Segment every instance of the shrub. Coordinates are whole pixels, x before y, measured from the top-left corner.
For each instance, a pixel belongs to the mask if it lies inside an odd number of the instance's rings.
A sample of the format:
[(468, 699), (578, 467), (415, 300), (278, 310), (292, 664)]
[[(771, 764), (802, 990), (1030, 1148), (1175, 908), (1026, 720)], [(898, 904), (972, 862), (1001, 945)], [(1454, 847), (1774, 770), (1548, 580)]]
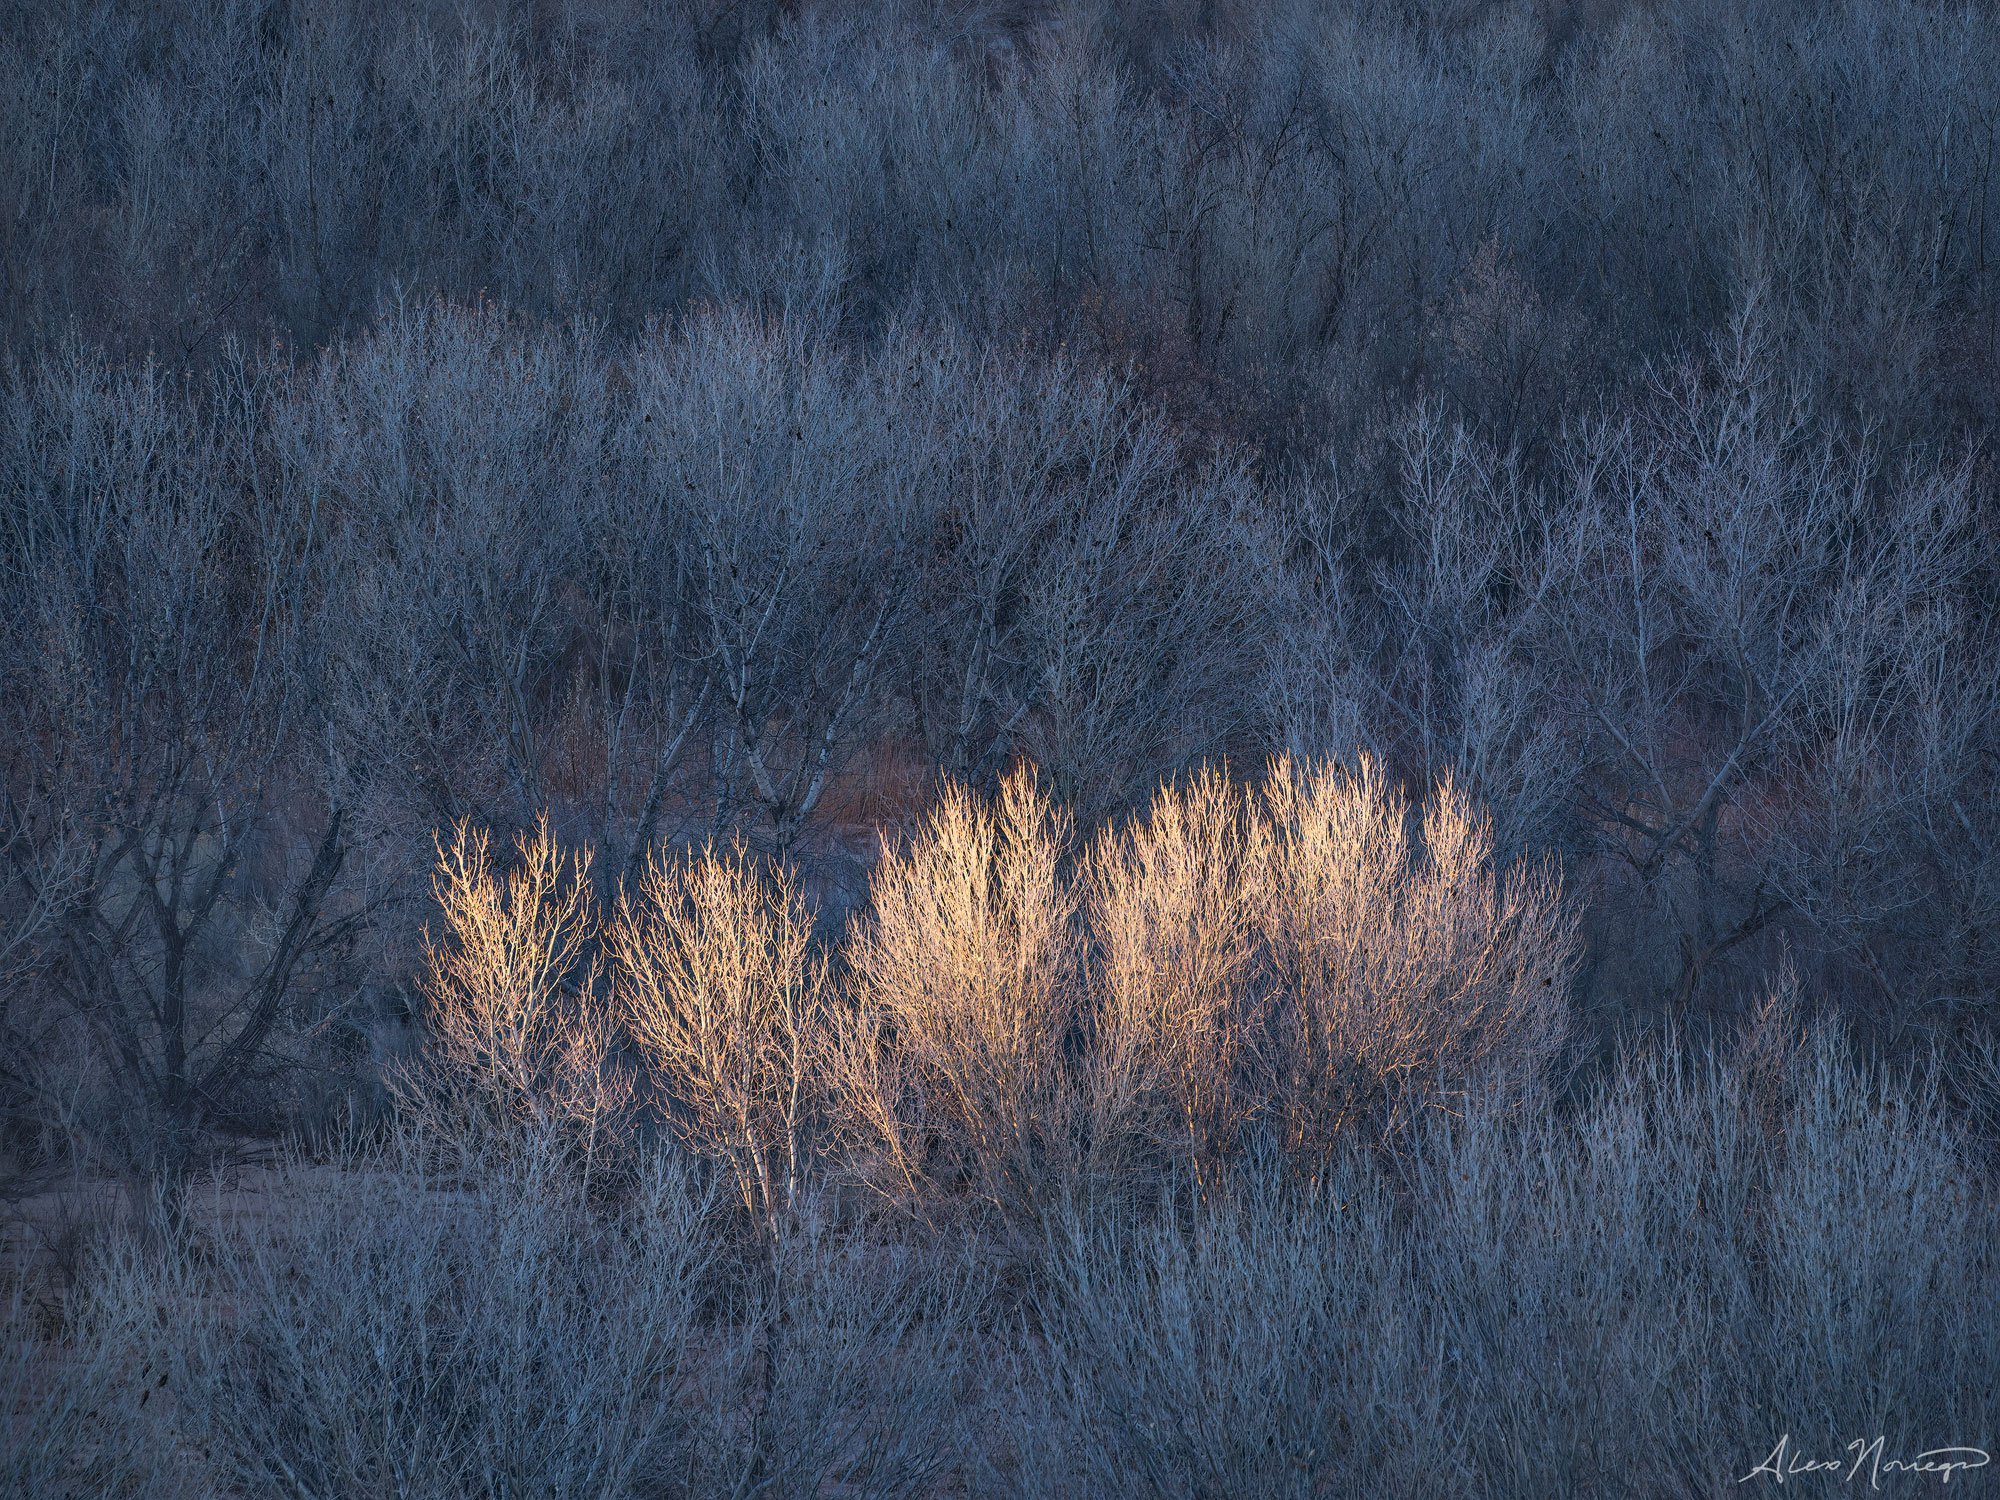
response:
[(1202, 1181), (1243, 1146), (1252, 1121), (1268, 1127), (1307, 1173), (1316, 1172), (1350, 1131), (1397, 1135), (1426, 1107), (1457, 1109), (1492, 1091), (1516, 1100), (1536, 1090), (1565, 1040), (1578, 939), (1552, 870), (1499, 867), (1489, 825), (1447, 781), (1418, 816), (1371, 761), (1354, 772), (1278, 761), (1261, 789), (1245, 793), (1216, 771), (1160, 793), (1146, 816), (1099, 839), (1074, 879), (1065, 868), (1066, 824), (1027, 777), (1016, 772), (993, 805), (951, 789), (911, 848), (886, 855), (872, 886), (873, 909), (848, 941), (854, 997), (839, 1105), (901, 1193), (933, 1193), (963, 1180), (994, 1204), (1045, 1206), (1065, 1173), (1131, 1181), (1144, 1163), (1186, 1162)]
[(434, 889), (445, 927), (441, 939), (426, 944), (427, 971), (422, 983), (428, 1049), (394, 1079), (405, 1106), (426, 1123), (437, 1141), (469, 1156), (496, 1149), (525, 1161), (572, 1164), (589, 1180), (601, 1150), (613, 1143), (626, 1118), (631, 1082), (614, 1058), (615, 1027), (599, 990), (594, 944), (597, 932), (587, 856), (563, 856), (545, 820), (514, 844), (515, 869), (497, 871), (488, 836), (460, 826), (440, 848)]
[(1245, 1069), (1265, 1018), (1257, 999), (1255, 921), (1259, 875), (1250, 845), (1258, 807), (1224, 772), (1211, 769), (1158, 792), (1145, 816), (1098, 840), (1089, 864), (1086, 912), (1092, 941), (1090, 1055), (1084, 1083), (1096, 1166), (1131, 1170), (1161, 1156), (1189, 1158), (1205, 1175), (1232, 1155), (1254, 1103), (1247, 1095)]
[(729, 1162), (743, 1207), (773, 1235), (780, 1215), (795, 1213), (816, 1140), (812, 1136), (826, 1064), (828, 979), (826, 958), (814, 950), (811, 919), (789, 874), (758, 868), (741, 845), (680, 860), (649, 862), (634, 892), (623, 892), (606, 934), (615, 1008), (676, 1112), (676, 1121), (689, 1145)]
[(1853, 1458), (1848, 1443), (1883, 1436), (1889, 1456), (1985, 1439), (2000, 1411), (1987, 1370), (2000, 1353), (1993, 1183), (1972, 1169), (1925, 1076), (1891, 1073), (1861, 1059), (1835, 1030), (1793, 1031), (1777, 1051), (1738, 1052), (1679, 1041), (1629, 1054), (1570, 1119), (1473, 1103), (1458, 1116), (1426, 1115), (1395, 1164), (1342, 1148), (1316, 1185), (1252, 1164), (1230, 1191), (1164, 1214), (1117, 1204), (1067, 1209), (1053, 1227), (1037, 1299), (1039, 1338), (1015, 1345), (1015, 1398), (984, 1444), (989, 1493), (1060, 1497), (1094, 1494), (1359, 1496), (1719, 1494), (1750, 1473), (1788, 1432), (1796, 1453)]
[(200, 1455), (190, 1475), (249, 1493), (338, 1500), (363, 1494), (425, 1497), (763, 1495), (805, 1499), (842, 1484), (887, 1497), (930, 1494), (949, 1460), (959, 1373), (984, 1283), (957, 1255), (831, 1234), (806, 1216), (748, 1262), (737, 1261), (693, 1162), (673, 1151), (643, 1153), (615, 1210), (548, 1172), (488, 1163), (477, 1175), (431, 1173), (428, 1144), (395, 1134), (381, 1147), (345, 1150), (330, 1166), (293, 1158), (266, 1180), (262, 1212), (244, 1218), (217, 1208), (204, 1253), (115, 1256), (97, 1290), (110, 1316), (86, 1334), (85, 1353), (104, 1369), (162, 1370), (171, 1416), (160, 1428), (133, 1429), (142, 1452)]
[(1262, 867), (1255, 919), (1269, 967), (1274, 1018), (1261, 1073), (1288, 1150), (1307, 1162), (1326, 1159), (1349, 1128), (1365, 1120), (1372, 1131), (1401, 1132), (1425, 1106), (1458, 1109), (1489, 1090), (1515, 1096), (1535, 1088), (1565, 1040), (1579, 943), (1553, 869), (1497, 867), (1490, 823), (1444, 780), (1417, 817), (1374, 761), (1364, 759), (1355, 771), (1280, 759), (1264, 784), (1254, 857)]
[(131, 1330), (121, 1326), (113, 1310), (90, 1306), (81, 1294), (63, 1313), (67, 1327), (53, 1328), (49, 1309), (38, 1302), (25, 1282), (14, 1280), (0, 1306), (0, 1500), (163, 1500), (193, 1492), (181, 1482), (157, 1420), (166, 1401), (148, 1407), (166, 1381), (156, 1365), (137, 1366), (128, 1356)]
[(184, 1267), (133, 1261), (121, 1294), (130, 1305), (154, 1305), (161, 1347), (149, 1353), (173, 1369), (179, 1430), (205, 1454), (217, 1479), (248, 1491), (302, 1497), (628, 1494), (689, 1464), (695, 1423), (681, 1406), (699, 1375), (701, 1285), (713, 1249), (701, 1198), (670, 1164), (646, 1174), (620, 1218), (592, 1217), (577, 1195), (492, 1172), (471, 1186), (432, 1177), (405, 1153), (354, 1156), (333, 1172), (302, 1169), (278, 1183), (280, 1212), (218, 1229), (211, 1263)]
[(1077, 893), (1063, 863), (1071, 835), (1068, 820), (1024, 769), (1014, 771), (991, 804), (960, 788), (948, 788), (909, 847), (885, 852), (871, 882), (871, 908), (847, 941), (853, 1004), (846, 1031), (841, 1106), (872, 1181), (893, 1194), (911, 1195), (962, 1186), (1004, 1208), (1038, 1204), (1073, 1158), (1072, 1097), (1063, 1048), (1076, 1014), (1078, 981)]

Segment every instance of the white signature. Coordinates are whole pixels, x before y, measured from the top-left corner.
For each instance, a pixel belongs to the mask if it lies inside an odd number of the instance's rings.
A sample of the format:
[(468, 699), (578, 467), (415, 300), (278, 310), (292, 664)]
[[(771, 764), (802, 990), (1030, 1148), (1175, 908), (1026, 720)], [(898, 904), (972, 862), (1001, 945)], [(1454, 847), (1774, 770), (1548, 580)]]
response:
[(1840, 1474), (1842, 1483), (1850, 1483), (1865, 1471), (1872, 1489), (1880, 1489), (1882, 1476), (1895, 1474), (1936, 1475), (1940, 1483), (1948, 1484), (1955, 1474), (1984, 1467), (1991, 1461), (1985, 1450), (1969, 1447), (1947, 1447), (1928, 1450), (1908, 1458), (1884, 1456), (1885, 1438), (1856, 1439), (1845, 1446), (1846, 1458), (1811, 1459), (1794, 1451), (1788, 1434), (1781, 1437), (1770, 1455), (1737, 1482), (1742, 1483), (1760, 1476), (1772, 1477), (1782, 1484), (1792, 1477), (1810, 1474)]

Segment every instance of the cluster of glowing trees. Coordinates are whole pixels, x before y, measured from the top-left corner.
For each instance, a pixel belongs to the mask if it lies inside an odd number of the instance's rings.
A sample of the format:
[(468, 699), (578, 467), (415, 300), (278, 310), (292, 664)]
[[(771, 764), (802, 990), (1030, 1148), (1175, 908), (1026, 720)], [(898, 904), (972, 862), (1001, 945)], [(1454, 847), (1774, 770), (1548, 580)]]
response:
[(883, 851), (867, 911), (835, 942), (821, 942), (794, 878), (736, 845), (656, 860), (614, 891), (596, 888), (587, 855), (565, 854), (544, 825), (501, 858), (483, 835), (461, 828), (443, 848), (436, 888), (444, 922), (429, 951), (429, 1050), (401, 1086), (422, 1109), (469, 1110), (484, 1126), (568, 1139), (589, 1171), (648, 1115), (727, 1166), (747, 1212), (764, 1224), (793, 1209), (809, 1174), (833, 1170), (911, 1206), (967, 1194), (1005, 1211), (1037, 1211), (1080, 1186), (1180, 1163), (1205, 1178), (1260, 1142), (1318, 1173), (1348, 1131), (1403, 1133), (1424, 1108), (1460, 1109), (1469, 1096), (1536, 1092), (1566, 1038), (1577, 937), (1554, 875), (1544, 867), (1499, 868), (1488, 822), (1447, 783), (1416, 809), (1367, 761), (1352, 770), (1279, 760), (1255, 786), (1209, 770), (1162, 789), (1142, 814), (1079, 847), (1066, 814), (1024, 769), (1012, 773), (992, 800), (950, 788), (911, 840)]

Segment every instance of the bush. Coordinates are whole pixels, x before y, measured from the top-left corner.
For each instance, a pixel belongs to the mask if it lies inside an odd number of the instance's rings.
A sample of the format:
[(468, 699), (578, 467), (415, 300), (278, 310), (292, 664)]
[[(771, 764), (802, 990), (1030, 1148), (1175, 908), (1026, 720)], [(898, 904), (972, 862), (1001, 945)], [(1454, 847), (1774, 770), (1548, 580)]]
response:
[[(1231, 1157), (1256, 1106), (1248, 1091), (1248, 1070), (1267, 1017), (1258, 994), (1256, 908), (1267, 876), (1254, 842), (1262, 805), (1221, 771), (1210, 770), (1157, 793), (1145, 817), (1098, 840), (1088, 867), (1087, 916), (1092, 942), (1091, 1052), (1084, 1083), (1096, 1166), (1130, 1173), (1160, 1160), (1189, 1159), (1204, 1175)], [(1138, 1160), (1121, 1160), (1120, 1151), (1135, 1149)]]
[(1984, 1439), (2000, 1410), (1983, 1372), (2000, 1353), (1992, 1184), (1974, 1171), (1924, 1078), (1898, 1077), (1860, 1059), (1834, 1030), (1803, 1033), (1780, 1018), (1781, 1048), (1730, 1053), (1678, 1044), (1631, 1054), (1570, 1120), (1474, 1105), (1460, 1117), (1429, 1116), (1417, 1132), (1407, 1168), (1383, 1167), (1344, 1150), (1315, 1185), (1253, 1169), (1186, 1215), (1072, 1209), (1052, 1231), (1037, 1307), (1042, 1338), (1019, 1346), (1013, 1418), (989, 1449), (995, 1494), (1333, 1495), (1717, 1493), (1751, 1472), (1787, 1432), (1797, 1453), (1850, 1456), (1849, 1442), (1882, 1435), (1889, 1455)]
[(165, 1500), (194, 1493), (177, 1468), (159, 1421), (173, 1394), (153, 1404), (168, 1383), (166, 1372), (155, 1364), (135, 1364), (131, 1357), (134, 1329), (121, 1323), (112, 1308), (86, 1306), (82, 1295), (58, 1317), (35, 1299), (29, 1286), (15, 1278), (0, 1309), (0, 1497), (10, 1500)]
[(427, 1138), (470, 1160), (494, 1151), (521, 1164), (579, 1173), (587, 1188), (601, 1152), (609, 1153), (627, 1122), (631, 1080), (612, 1053), (618, 1035), (595, 981), (597, 921), (585, 856), (564, 857), (545, 823), (516, 841), (513, 870), (497, 872), (488, 836), (460, 827), (440, 849), (435, 889), (445, 928), (441, 941), (427, 944), (428, 972), (422, 984), (429, 1046), (393, 1077), (404, 1109), (425, 1124)]
[(772, 1235), (799, 1210), (820, 1120), (828, 1065), (827, 970), (824, 956), (814, 951), (811, 920), (789, 875), (757, 869), (740, 845), (678, 861), (649, 863), (635, 892), (623, 892), (607, 937), (615, 1005), (690, 1144), (729, 1163), (744, 1209)]
[(142, 1359), (172, 1397), (165, 1430), (135, 1430), (152, 1452), (183, 1443), (214, 1484), (285, 1496), (652, 1496), (745, 1493), (813, 1497), (830, 1484), (860, 1484), (882, 1496), (927, 1494), (950, 1453), (952, 1409), (980, 1279), (959, 1260), (789, 1225), (763, 1261), (733, 1259), (715, 1200), (677, 1154), (647, 1153), (616, 1210), (592, 1204), (554, 1173), (506, 1167), (435, 1177), (421, 1143), (402, 1137), (321, 1165), (296, 1158), (267, 1182), (262, 1214), (216, 1222), (199, 1256), (122, 1255), (106, 1266), (97, 1296), (117, 1317), (85, 1332), (84, 1351), (106, 1369)]
[(1246, 791), (1215, 770), (1160, 793), (1146, 816), (1077, 855), (1067, 815), (1024, 769), (1009, 775), (993, 802), (950, 787), (912, 842), (885, 852), (871, 879), (870, 904), (832, 956), (820, 952), (792, 877), (759, 869), (742, 848), (650, 865), (599, 933), (585, 859), (563, 859), (546, 827), (518, 842), (514, 872), (497, 876), (484, 838), (461, 830), (442, 851), (438, 887), (447, 939), (430, 950), (431, 1055), (411, 1073), (412, 1103), (433, 1113), (470, 1104), (490, 1130), (572, 1140), (587, 1176), (598, 1137), (620, 1126), (630, 1089), (613, 1055), (617, 1035), (636, 1043), (671, 1124), (694, 1149), (726, 1164), (745, 1209), (772, 1234), (794, 1212), (813, 1157), (837, 1146), (848, 1171), (905, 1207), (965, 1195), (1008, 1213), (1038, 1214), (1083, 1182), (1126, 1183), (1146, 1165), (1187, 1164), (1204, 1181), (1264, 1132), (1310, 1175), (1354, 1132), (1392, 1140), (1424, 1110), (1535, 1096), (1566, 1037), (1576, 931), (1552, 871), (1497, 867), (1490, 827), (1447, 782), (1417, 818), (1370, 761), (1355, 773), (1278, 761), (1261, 787)]
[(992, 804), (949, 787), (917, 837), (904, 849), (886, 851), (871, 882), (871, 907), (848, 943), (853, 995), (840, 1104), (870, 1177), (893, 1195), (921, 1197), (965, 1189), (1007, 1210), (1041, 1205), (1074, 1162), (1073, 1095), (1064, 1049), (1078, 1006), (1077, 894), (1065, 867), (1069, 822), (1027, 772), (1015, 772)]
[(1455, 1110), (1491, 1092), (1513, 1102), (1537, 1090), (1567, 1038), (1570, 988), (1579, 954), (1575, 925), (1552, 868), (1496, 866), (1490, 822), (1446, 781), (1436, 788), (1418, 820), (1375, 763), (1365, 759), (1355, 773), (1278, 761), (1262, 793), (1267, 818), (1257, 834), (1256, 856), (1264, 866), (1255, 918), (1268, 955), (1274, 994), (1274, 1038), (1263, 1068), (1288, 1149), (1305, 1161), (1324, 1159), (1355, 1123), (1392, 1135), (1409, 1127), (1415, 1111), (1431, 1107)]
[(680, 1408), (698, 1374), (700, 1287), (711, 1250), (698, 1196), (671, 1170), (652, 1175), (621, 1219), (603, 1223), (581, 1213), (577, 1201), (496, 1179), (469, 1189), (393, 1161), (360, 1159), (336, 1174), (301, 1173), (279, 1218), (220, 1234), (211, 1268), (190, 1267), (182, 1284), (135, 1265), (132, 1295), (163, 1294), (162, 1327), (170, 1333), (180, 1425), (223, 1481), (256, 1492), (302, 1496), (628, 1493), (688, 1463), (691, 1424)]
[(872, 1495), (916, 1495), (955, 1482), (978, 1494), (1340, 1495), (1710, 1493), (1748, 1474), (1788, 1432), (1797, 1452), (1837, 1454), (1880, 1433), (1890, 1455), (1980, 1439), (1999, 1415), (1985, 1373), (2000, 1355), (1994, 1192), (1941, 1110), (1934, 1077), (1866, 1063), (1839, 1032), (1778, 1005), (1730, 1049), (1670, 1040), (1633, 1051), (1565, 1117), (1472, 1104), (1458, 1116), (1425, 1115), (1394, 1159), (1349, 1144), (1309, 1180), (1266, 1153), (1239, 1160), (1198, 1199), (1068, 1198), (1012, 1243), (1029, 1272), (1010, 1293), (948, 1243), (836, 1227), (810, 1207), (742, 1260), (687, 1162), (651, 1154), (621, 1208), (591, 1203), (550, 1172), (434, 1177), (405, 1143), (275, 1173), (257, 1217), (212, 1219), (201, 1254), (113, 1251), (90, 1278), (60, 1366), (15, 1308), (6, 1376), (17, 1399), (10, 1476), (24, 1494), (165, 1494), (207, 1478), (281, 1494), (706, 1494), (751, 1489), (803, 1497), (838, 1482)]

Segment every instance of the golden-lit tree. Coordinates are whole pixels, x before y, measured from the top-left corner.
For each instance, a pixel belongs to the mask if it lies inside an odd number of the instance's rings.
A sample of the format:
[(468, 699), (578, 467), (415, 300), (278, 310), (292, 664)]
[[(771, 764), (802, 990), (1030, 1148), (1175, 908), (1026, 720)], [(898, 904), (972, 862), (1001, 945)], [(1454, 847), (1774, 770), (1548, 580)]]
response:
[(915, 839), (905, 848), (886, 851), (871, 883), (871, 909), (847, 942), (852, 991), (843, 1056), (841, 1105), (850, 1134), (883, 1183), (913, 1194), (959, 1185), (1007, 1209), (1027, 1207), (1047, 1192), (1071, 1151), (1074, 1101), (1063, 1052), (1079, 999), (1077, 892), (1064, 867), (1070, 824), (1027, 769), (1015, 769), (990, 803), (959, 787), (948, 787)]
[(595, 946), (598, 928), (586, 854), (564, 855), (545, 821), (515, 841), (510, 869), (499, 868), (487, 834), (460, 826), (441, 844), (434, 886), (444, 931), (426, 942), (427, 969), (420, 983), (429, 1045), (418, 1061), (395, 1081), (406, 1102), (457, 1145), (474, 1152), (491, 1144), (551, 1163), (572, 1162), (589, 1178), (625, 1120), (631, 1080), (612, 1056), (617, 1031), (601, 992)]
[(1189, 1157), (1205, 1176), (1235, 1148), (1251, 1105), (1242, 1076), (1263, 1012), (1255, 991), (1255, 868), (1249, 860), (1251, 808), (1240, 785), (1212, 768), (1158, 793), (1144, 816), (1100, 839), (1090, 861), (1086, 910), (1092, 942), (1090, 1032), (1092, 1044), (1084, 1088), (1095, 1164), (1118, 1167), (1131, 1149)]
[(1426, 1105), (1452, 1109), (1492, 1088), (1533, 1088), (1568, 1035), (1570, 989), (1580, 951), (1575, 924), (1552, 869), (1536, 866), (1503, 870), (1494, 860), (1491, 824), (1448, 780), (1438, 785), (1419, 813), (1372, 759), (1354, 769), (1275, 761), (1262, 790), (1252, 861), (1260, 868), (1254, 920), (1265, 952), (1273, 1013), (1260, 1080), (1290, 1151), (1309, 1164), (1326, 1160), (1349, 1130), (1398, 1131)]
[(797, 1204), (813, 1144), (809, 1133), (823, 1075), (828, 984), (826, 959), (814, 946), (812, 921), (788, 872), (759, 865), (740, 844), (679, 859), (651, 860), (633, 889), (622, 893), (605, 938), (618, 1014), (669, 1100), (675, 1123), (691, 1147), (727, 1161), (745, 1209), (772, 1235)]

